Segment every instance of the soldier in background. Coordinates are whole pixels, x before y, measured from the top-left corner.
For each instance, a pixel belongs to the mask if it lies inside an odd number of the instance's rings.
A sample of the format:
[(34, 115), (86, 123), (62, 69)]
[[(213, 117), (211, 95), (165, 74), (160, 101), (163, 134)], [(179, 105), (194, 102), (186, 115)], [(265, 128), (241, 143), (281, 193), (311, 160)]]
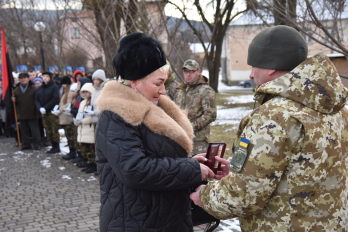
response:
[(240, 216), (241, 231), (348, 231), (347, 216), (347, 189), (348, 129), (348, 110), (344, 107), (348, 97), (348, 91), (343, 85), (335, 67), (323, 52), (307, 59), (308, 48), (306, 42), (295, 29), (285, 26), (268, 27), (253, 38), (248, 51), (248, 64), (252, 66), (250, 77), (258, 86), (255, 97), (261, 105), (241, 121), (231, 162), (217, 158), (226, 165), (222, 170), (229, 175), (219, 180), (197, 188), (195, 193), (191, 193), (191, 199), (205, 210), (217, 218), (224, 219)]
[(209, 124), (216, 120), (216, 106), (215, 91), (208, 85), (208, 78), (202, 75), (199, 65), (195, 60), (189, 60), (185, 61), (182, 69), (183, 71), (185, 80), (176, 87), (177, 91), (174, 101), (182, 110), (185, 110), (194, 130), (193, 148), (192, 155), (206, 152), (208, 146), (210, 133), (210, 128)]

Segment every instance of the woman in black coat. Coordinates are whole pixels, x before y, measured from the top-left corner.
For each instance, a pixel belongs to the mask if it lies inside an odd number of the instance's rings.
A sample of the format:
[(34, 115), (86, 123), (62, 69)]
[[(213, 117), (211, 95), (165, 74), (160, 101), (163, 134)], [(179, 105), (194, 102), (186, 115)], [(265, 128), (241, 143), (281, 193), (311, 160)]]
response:
[(152, 38), (140, 33), (132, 33), (121, 40), (120, 47), (113, 61), (117, 76), (121, 76), (125, 80), (124, 84), (112, 80), (106, 84), (96, 103), (101, 114), (96, 128), (96, 160), (98, 172), (100, 179), (101, 199), (100, 218), (100, 231), (175, 231), (180, 232), (193, 231), (191, 216), (190, 196), (190, 189), (199, 186), (204, 179), (215, 177), (213, 172), (207, 167), (196, 160), (202, 161), (202, 156), (195, 159), (188, 158), (192, 148), (193, 129), (187, 118), (175, 104), (166, 96), (164, 83), (168, 76), (168, 68), (165, 56), (160, 44)]

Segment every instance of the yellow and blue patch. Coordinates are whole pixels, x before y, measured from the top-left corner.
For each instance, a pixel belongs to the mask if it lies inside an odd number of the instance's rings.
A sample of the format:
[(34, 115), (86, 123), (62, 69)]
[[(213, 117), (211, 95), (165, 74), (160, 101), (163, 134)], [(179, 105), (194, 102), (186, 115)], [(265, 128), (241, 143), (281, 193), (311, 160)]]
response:
[(247, 139), (241, 138), (239, 145), (245, 148), (247, 148), (247, 147), (249, 143), (249, 141)]

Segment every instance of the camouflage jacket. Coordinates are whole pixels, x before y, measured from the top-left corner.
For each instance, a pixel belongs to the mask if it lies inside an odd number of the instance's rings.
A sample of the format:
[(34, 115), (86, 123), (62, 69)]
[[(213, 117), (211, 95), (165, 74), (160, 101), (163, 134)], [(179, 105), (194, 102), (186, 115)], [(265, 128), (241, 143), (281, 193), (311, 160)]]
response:
[(230, 171), (229, 175), (218, 181), (211, 182), (200, 191), (200, 197), (204, 209), (216, 217), (224, 219), (240, 216), (240, 224), (242, 231), (347, 231), (348, 227), (347, 205), (348, 183), (347, 175), (348, 149), (348, 110), (344, 107), (348, 96), (348, 91), (342, 84), (339, 76), (333, 64), (322, 52), (305, 61), (288, 73), (274, 80), (261, 85), (256, 91), (255, 96), (262, 105), (246, 116), (240, 123), (238, 136), (249, 141), (247, 148), (247, 159), (241, 172)]
[(207, 83), (208, 79), (201, 74), (197, 81), (195, 81), (188, 86), (184, 81), (176, 87), (177, 91), (174, 101), (181, 109), (186, 110), (188, 118), (192, 125), (195, 135), (194, 141), (204, 141), (208, 142), (209, 138), (210, 130), (209, 124), (216, 120), (216, 105), (215, 92)]

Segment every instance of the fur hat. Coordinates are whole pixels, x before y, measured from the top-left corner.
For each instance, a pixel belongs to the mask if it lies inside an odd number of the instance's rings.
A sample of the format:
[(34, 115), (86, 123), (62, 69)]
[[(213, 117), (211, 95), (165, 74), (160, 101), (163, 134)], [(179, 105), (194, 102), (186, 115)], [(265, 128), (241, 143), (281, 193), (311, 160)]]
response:
[(71, 85), (71, 80), (69, 76), (64, 76), (61, 81), (60, 83), (62, 84), (66, 84)]
[(114, 57), (112, 62), (116, 73), (116, 78), (120, 77), (126, 80), (137, 80), (143, 78), (148, 75), (165, 65), (166, 65), (166, 57), (163, 51), (161, 43), (152, 37), (143, 34), (138, 32), (135, 32), (124, 37), (120, 42), (120, 46), (117, 53)]
[(45, 72), (42, 72), (41, 76), (44, 75), (49, 75), (51, 80), (53, 76), (53, 74), (52, 73), (48, 71), (43, 71)]

